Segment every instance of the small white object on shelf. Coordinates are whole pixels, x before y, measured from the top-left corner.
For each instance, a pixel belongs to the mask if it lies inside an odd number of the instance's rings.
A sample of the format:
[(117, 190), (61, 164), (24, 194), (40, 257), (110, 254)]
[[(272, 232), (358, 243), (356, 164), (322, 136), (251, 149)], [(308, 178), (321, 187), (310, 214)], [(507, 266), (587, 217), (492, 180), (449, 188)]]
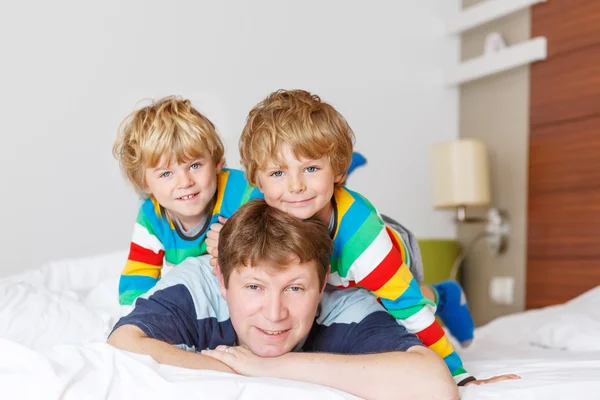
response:
[(451, 70), (446, 80), (447, 85), (458, 85), (487, 76), (541, 60), (545, 59), (547, 54), (547, 42), (545, 37), (537, 37), (511, 46), (492, 54), (484, 54), (483, 56), (468, 60), (460, 63)]
[(506, 48), (506, 44), (501, 34), (497, 32), (494, 32), (487, 35), (485, 40), (484, 47), (484, 55), (494, 54)]
[(515, 12), (538, 3), (546, 2), (548, 0), (487, 0), (462, 10), (449, 25), (448, 30), (448, 34), (458, 34), (489, 22), (498, 19)]

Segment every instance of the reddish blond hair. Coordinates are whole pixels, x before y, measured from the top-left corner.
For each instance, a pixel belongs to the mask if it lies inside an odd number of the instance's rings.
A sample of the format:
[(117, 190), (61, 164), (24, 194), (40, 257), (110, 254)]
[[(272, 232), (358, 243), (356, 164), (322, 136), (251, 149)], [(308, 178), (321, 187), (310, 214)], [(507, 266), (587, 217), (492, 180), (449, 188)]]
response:
[(243, 266), (250, 267), (259, 267), (261, 263), (268, 262), (282, 269), (294, 262), (304, 263), (315, 261), (320, 286), (323, 287), (329, 268), (330, 257), (333, 251), (333, 244), (326, 226), (316, 218), (301, 220), (273, 207), (268, 206), (263, 199), (255, 199), (240, 207), (221, 229), (218, 246), (218, 255), (219, 268), (227, 289), (231, 273), (236, 269)]
[(346, 178), (346, 172), (350, 165), (355, 137), (349, 125), (340, 113), (317, 96), (303, 90), (279, 90), (272, 93), (252, 109), (249, 114), (239, 142), (241, 163), (244, 168), (249, 182), (258, 187), (257, 171), (265, 168), (269, 161), (280, 163), (279, 152), (283, 143), (289, 144), (296, 158), (319, 159), (327, 155), (335, 175), (344, 175), (338, 185), (344, 185)]
[(156, 168), (164, 155), (170, 164), (185, 162), (204, 157), (209, 158), (216, 164), (224, 158), (224, 146), (212, 122), (193, 107), (190, 101), (174, 96), (170, 96), (161, 99), (128, 115), (121, 123), (118, 129), (118, 136), (113, 147), (113, 154), (118, 161), (124, 174), (133, 185), (138, 193), (143, 193), (146, 186), (145, 177), (145, 168)]

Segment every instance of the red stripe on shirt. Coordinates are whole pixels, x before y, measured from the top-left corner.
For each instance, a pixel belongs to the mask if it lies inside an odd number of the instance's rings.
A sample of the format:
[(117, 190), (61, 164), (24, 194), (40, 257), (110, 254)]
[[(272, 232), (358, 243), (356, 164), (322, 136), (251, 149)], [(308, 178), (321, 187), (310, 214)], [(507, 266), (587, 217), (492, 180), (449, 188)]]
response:
[(132, 242), (130, 247), (130, 251), (128, 259), (134, 261), (156, 266), (162, 266), (164, 257), (164, 250), (160, 250), (158, 254), (153, 252), (153, 251), (138, 245)]
[(379, 289), (392, 278), (403, 264), (400, 253), (396, 247), (392, 246), (391, 250), (378, 266), (371, 271), (371, 273), (358, 283), (362, 287), (371, 291), (375, 291)]
[(445, 332), (441, 326), (436, 320), (430, 326), (416, 333), (417, 337), (419, 337), (424, 344), (428, 346), (432, 345), (439, 341), (445, 334)]

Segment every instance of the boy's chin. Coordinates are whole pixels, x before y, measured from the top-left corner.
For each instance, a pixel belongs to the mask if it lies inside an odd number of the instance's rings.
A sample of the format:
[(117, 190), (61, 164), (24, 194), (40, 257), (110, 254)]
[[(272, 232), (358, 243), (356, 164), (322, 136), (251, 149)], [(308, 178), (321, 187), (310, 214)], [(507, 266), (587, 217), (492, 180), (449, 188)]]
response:
[(297, 218), (302, 220), (306, 220), (314, 216), (316, 214), (309, 210), (291, 209), (290, 211), (288, 208), (287, 213)]

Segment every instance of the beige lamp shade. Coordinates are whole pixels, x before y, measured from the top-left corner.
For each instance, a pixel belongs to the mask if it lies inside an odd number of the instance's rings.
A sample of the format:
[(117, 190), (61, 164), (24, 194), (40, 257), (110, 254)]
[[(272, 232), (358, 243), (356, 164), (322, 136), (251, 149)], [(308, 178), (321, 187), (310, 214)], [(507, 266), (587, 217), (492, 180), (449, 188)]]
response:
[(435, 208), (453, 208), (461, 206), (485, 206), (490, 204), (490, 191), (488, 158), (486, 146), (480, 141), (472, 139), (463, 139), (455, 141), (437, 144), (433, 148), (431, 153), (432, 162), (433, 203)]

